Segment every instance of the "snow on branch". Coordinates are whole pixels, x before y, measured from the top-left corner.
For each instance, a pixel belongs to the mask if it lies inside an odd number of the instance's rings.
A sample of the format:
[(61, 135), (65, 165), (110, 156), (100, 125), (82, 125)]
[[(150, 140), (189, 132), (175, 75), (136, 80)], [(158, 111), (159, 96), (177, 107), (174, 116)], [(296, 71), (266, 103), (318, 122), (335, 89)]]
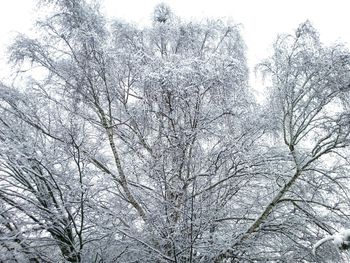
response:
[(341, 231), (330, 236), (328, 236), (320, 240), (313, 246), (312, 252), (315, 256), (316, 254), (316, 250), (322, 245), (328, 241), (333, 241), (334, 244), (341, 250), (346, 250), (350, 248), (350, 229), (346, 229), (346, 230)]

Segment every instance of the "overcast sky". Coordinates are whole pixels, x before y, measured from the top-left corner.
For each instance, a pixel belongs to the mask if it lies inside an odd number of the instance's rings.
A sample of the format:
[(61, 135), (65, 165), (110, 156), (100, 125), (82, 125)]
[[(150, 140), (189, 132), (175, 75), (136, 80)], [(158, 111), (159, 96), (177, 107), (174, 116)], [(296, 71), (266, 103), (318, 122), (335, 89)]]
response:
[[(142, 25), (149, 23), (154, 6), (160, 2), (165, 2), (170, 6), (175, 14), (188, 20), (192, 18), (198, 20), (208, 17), (229, 18), (243, 25), (243, 35), (248, 48), (248, 62), (251, 68), (263, 58), (269, 55), (271, 51), (271, 45), (278, 33), (291, 32), (302, 22), (309, 19), (320, 33), (322, 41), (326, 43), (339, 42), (345, 42), (350, 44), (350, 0), (259, 0), (162, 0), (102, 0), (104, 4), (104, 11), (110, 17), (114, 17)], [(0, 6), (0, 73), (4, 68), (4, 48), (16, 32), (25, 32), (32, 26), (36, 11), (35, 0), (2, 0)], [(252, 77), (251, 85), (260, 85)]]

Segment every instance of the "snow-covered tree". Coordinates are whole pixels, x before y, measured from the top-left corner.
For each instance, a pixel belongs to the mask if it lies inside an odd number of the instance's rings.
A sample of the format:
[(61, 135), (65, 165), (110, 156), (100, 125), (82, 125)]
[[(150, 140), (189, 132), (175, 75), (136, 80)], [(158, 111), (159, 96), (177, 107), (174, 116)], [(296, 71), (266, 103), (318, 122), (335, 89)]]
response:
[[(180, 261), (209, 261), (233, 235), (226, 233), (225, 227), (245, 213), (236, 204), (242, 199), (244, 186), (249, 183), (255, 154), (252, 145), (261, 132), (245, 119), (253, 119), (254, 101), (247, 84), (248, 74), (245, 58), (245, 47), (237, 25), (209, 20), (203, 23), (186, 23), (172, 16), (169, 8), (163, 5), (156, 7), (153, 27), (141, 30), (117, 21), (108, 26), (96, 7), (82, 1), (49, 1), (55, 13), (39, 23), (38, 38), (19, 36), (11, 48), (11, 59), (21, 70), (34, 68), (41, 73), (39, 78), (31, 76), (22, 88), (3, 87), (1, 95), (3, 110), (13, 122), (4, 119), (2, 124), (9, 134), (4, 134), (3, 146), (11, 149), (3, 154), (4, 166), (29, 166), (22, 176), (33, 178), (33, 184), (28, 185), (24, 182), (27, 192), (22, 191), (23, 186), (15, 183), (12, 190), (18, 198), (13, 200), (5, 183), (2, 201), (19, 215), (27, 211), (29, 220), (41, 229), (34, 242), (44, 239), (54, 241), (66, 260), (76, 262), (90, 258), (106, 261), (128, 262), (132, 259), (147, 262)], [(28, 142), (29, 160), (23, 163), (10, 155), (14, 144), (23, 145), (22, 141)], [(62, 238), (46, 224), (55, 225), (62, 220)], [(17, 179), (17, 173), (4, 169), (3, 177)], [(10, 133), (13, 129), (21, 139), (14, 142)], [(19, 207), (20, 198), (28, 201)], [(11, 128), (21, 126), (23, 131)], [(159, 16), (167, 16), (165, 22)]]
[[(248, 84), (248, 71), (245, 55), (246, 48), (238, 25), (218, 20), (207, 20), (203, 22), (185, 22), (174, 15), (168, 6), (161, 4), (155, 8), (152, 27), (141, 29), (120, 21), (108, 22), (99, 11), (99, 5), (81, 0), (42, 1), (42, 8), (48, 8), (50, 15), (38, 23), (38, 32), (32, 37), (19, 35), (10, 49), (10, 59), (17, 69), (21, 80), (15, 79), (11, 85), (1, 84), (0, 93), (0, 261), (16, 260), (20, 262), (193, 262), (250, 262), (265, 261), (292, 262), (313, 262), (317, 259), (312, 253), (313, 245), (327, 234), (334, 238), (335, 229), (347, 226), (347, 207), (350, 201), (347, 196), (348, 148), (350, 127), (348, 107), (350, 55), (342, 45), (325, 47), (309, 22), (303, 23), (293, 35), (281, 35), (275, 43), (273, 55), (258, 67), (271, 82), (268, 104), (257, 106)], [(331, 251), (328, 255), (336, 255), (337, 251)]]

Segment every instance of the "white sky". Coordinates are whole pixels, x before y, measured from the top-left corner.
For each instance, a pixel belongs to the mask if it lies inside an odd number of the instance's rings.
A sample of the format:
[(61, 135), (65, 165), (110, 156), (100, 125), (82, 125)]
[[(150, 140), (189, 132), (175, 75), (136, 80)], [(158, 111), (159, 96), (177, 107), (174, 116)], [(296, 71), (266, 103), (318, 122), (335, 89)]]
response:
[[(262, 59), (269, 55), (271, 45), (278, 33), (289, 33), (308, 18), (320, 33), (322, 42), (331, 43), (336, 41), (349, 43), (350, 48), (350, 0), (234, 0), (150, 0), (104, 0), (104, 10), (109, 17), (121, 18), (126, 21), (141, 25), (149, 23), (154, 6), (160, 2), (165, 2), (170, 6), (175, 14), (188, 20), (192, 18), (199, 20), (207, 17), (230, 18), (239, 23), (243, 24), (243, 34), (248, 50), (248, 63), (251, 68)], [(0, 5), (0, 73), (7, 69), (3, 62), (5, 58), (4, 53), (4, 47), (9, 43), (15, 32), (26, 32), (32, 25), (37, 12), (34, 0), (1, 0)], [(251, 76), (251, 86), (262, 85)]]

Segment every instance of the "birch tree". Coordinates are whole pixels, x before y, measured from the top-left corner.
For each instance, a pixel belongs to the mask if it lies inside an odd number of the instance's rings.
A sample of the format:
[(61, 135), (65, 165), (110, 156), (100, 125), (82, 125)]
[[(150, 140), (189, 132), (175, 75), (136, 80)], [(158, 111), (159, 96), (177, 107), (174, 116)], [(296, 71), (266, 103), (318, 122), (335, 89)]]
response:
[[(81, 176), (81, 162), (76, 160), (78, 155), (90, 169), (88, 177), (94, 193), (88, 204), (96, 204), (95, 211), (83, 212), (82, 207), (86, 199), (80, 189), (77, 215), (68, 216), (68, 226), (78, 228), (68, 242), (74, 246), (67, 252), (58, 245), (64, 258), (69, 261), (78, 262), (89, 257), (97, 260), (125, 262), (132, 260), (147, 262), (195, 262), (210, 260), (226, 241), (220, 235), (226, 235), (224, 226), (237, 217), (231, 217), (238, 212), (238, 218), (244, 216), (235, 205), (244, 194), (240, 192), (248, 184), (252, 175), (251, 168), (254, 155), (251, 146), (262, 133), (243, 120), (251, 117), (254, 101), (247, 85), (248, 72), (245, 59), (245, 47), (237, 25), (208, 20), (204, 23), (186, 23), (173, 16), (165, 5), (157, 6), (153, 27), (141, 30), (117, 21), (108, 27), (97, 6), (90, 5), (83, 1), (46, 1), (53, 5), (54, 15), (39, 23), (40, 29), (38, 38), (19, 36), (11, 48), (11, 60), (22, 69), (40, 68), (41, 78), (32, 78), (23, 92), (16, 90), (25, 97), (13, 103), (3, 95), (3, 100), (8, 105), (3, 109), (49, 142), (48, 147), (65, 155), (70, 154), (73, 164), (62, 162), (70, 167), (75, 164), (75, 173)], [(89, 248), (84, 253), (82, 237), (83, 232), (82, 221), (83, 213), (90, 223), (86, 235)], [(63, 181), (56, 191), (69, 195), (69, 186), (81, 189), (81, 181), (68, 183)], [(37, 112), (29, 109), (34, 105), (42, 109)], [(57, 242), (62, 240), (46, 229)], [(54, 156), (50, 151), (45, 151), (45, 155)], [(40, 179), (40, 173), (36, 171), (35, 176)], [(31, 96), (41, 99), (32, 101)]]
[(220, 20), (208, 20), (200, 22), (183, 22), (164, 3), (155, 7), (152, 26), (141, 29), (121, 21), (109, 21), (101, 14), (98, 3), (81, 0), (41, 1), (43, 8), (48, 8), (48, 16), (37, 23), (39, 31), (32, 37), (19, 35), (10, 49), (10, 60), (19, 72), (12, 85), (1, 83), (0, 96), (0, 177), (0, 230), (3, 260), (42, 262), (66, 261), (71, 262), (256, 262), (260, 261), (299, 262), (313, 262), (327, 257), (342, 258), (336, 249), (314, 257), (311, 246), (325, 236), (333, 236), (339, 229), (347, 227), (348, 188), (347, 184), (349, 131), (348, 110), (350, 53), (341, 45), (326, 47), (320, 42), (318, 34), (308, 22), (301, 25), (293, 35), (280, 35), (274, 45), (274, 54), (258, 67), (271, 81), (268, 103), (262, 106), (256, 104), (248, 83), (248, 70), (245, 56), (246, 48), (238, 25)]
[[(280, 35), (274, 45), (274, 54), (258, 66), (271, 81), (269, 104), (269, 112), (273, 128), (279, 132), (281, 141), (281, 147), (285, 148), (284, 168), (279, 169), (276, 180), (277, 187), (272, 187), (268, 202), (264, 204), (254, 220), (229, 250), (217, 258), (218, 263), (224, 258), (234, 258), (235, 248), (241, 244), (251, 245), (252, 239), (265, 240), (262, 249), (265, 254), (268, 248), (267, 259), (278, 258), (287, 262), (293, 261), (314, 260), (310, 255), (310, 247), (318, 233), (335, 233), (338, 229), (347, 225), (348, 215), (346, 206), (350, 202), (347, 195), (348, 189), (346, 175), (348, 167), (347, 148), (349, 144), (349, 114), (347, 106), (342, 101), (349, 96), (349, 57), (349, 52), (345, 47), (338, 45), (327, 47), (321, 43), (318, 34), (308, 21), (299, 26), (294, 35)], [(261, 246), (258, 240), (256, 251)], [(333, 254), (333, 260), (338, 256)], [(285, 243), (289, 248), (283, 246)], [(249, 251), (244, 253), (253, 253)]]

